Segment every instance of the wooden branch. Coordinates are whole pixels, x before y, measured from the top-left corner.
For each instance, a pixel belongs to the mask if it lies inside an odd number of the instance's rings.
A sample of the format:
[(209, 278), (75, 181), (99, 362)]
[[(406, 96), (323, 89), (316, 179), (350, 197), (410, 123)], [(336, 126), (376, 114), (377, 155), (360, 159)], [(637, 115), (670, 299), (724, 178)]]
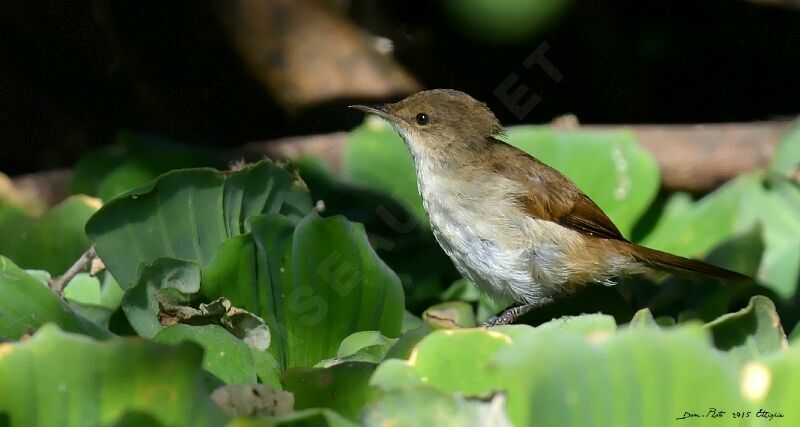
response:
[[(632, 130), (638, 142), (655, 157), (660, 167), (663, 188), (670, 190), (687, 191), (693, 193), (705, 193), (740, 174), (768, 166), (781, 139), (791, 122), (787, 121), (772, 121), (768, 122), (690, 125), (636, 125), (624, 127)], [(618, 127), (600, 126), (581, 126), (586, 129), (619, 129)]]
[(308, 0), (217, 0), (216, 9), (222, 23), (251, 74), (289, 111), (294, 112), (308, 106), (336, 99), (379, 99), (408, 94), (421, 90), (419, 83), (397, 63), (374, 48), (368, 35), (364, 33), (342, 15), (318, 1)]
[(56, 293), (63, 296), (63, 291), (67, 284), (79, 273), (87, 269), (87, 268), (97, 256), (93, 247), (91, 247), (62, 275), (57, 278), (51, 280), (49, 284), (51, 289)]

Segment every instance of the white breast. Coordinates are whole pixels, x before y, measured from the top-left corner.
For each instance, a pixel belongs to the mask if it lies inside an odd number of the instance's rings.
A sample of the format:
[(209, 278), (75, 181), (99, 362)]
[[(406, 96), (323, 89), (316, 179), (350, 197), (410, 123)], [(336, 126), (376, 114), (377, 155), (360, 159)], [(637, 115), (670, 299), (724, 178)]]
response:
[(443, 178), (439, 174), (423, 169), (423, 174), (418, 170), (418, 187), (436, 239), (461, 273), (488, 294), (498, 299), (529, 303), (554, 293), (569, 279), (562, 266), (564, 262), (561, 242), (568, 239), (580, 240), (575, 232), (551, 222), (514, 214), (518, 210), (513, 199), (506, 196), (511, 192), (497, 191), (498, 186), (514, 186), (513, 182), (499, 175), (487, 176), (483, 178), (492, 181), (469, 186), (467, 191), (464, 182), (459, 182), (454, 178)]

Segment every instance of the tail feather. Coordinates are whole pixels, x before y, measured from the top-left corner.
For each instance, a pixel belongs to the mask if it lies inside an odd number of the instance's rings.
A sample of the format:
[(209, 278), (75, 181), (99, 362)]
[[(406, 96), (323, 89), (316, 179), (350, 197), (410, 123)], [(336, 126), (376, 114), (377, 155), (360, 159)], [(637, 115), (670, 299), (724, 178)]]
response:
[(699, 274), (710, 277), (732, 282), (749, 282), (753, 279), (743, 274), (718, 267), (702, 262), (674, 255), (664, 252), (640, 246), (634, 244), (630, 244), (632, 255), (635, 259), (649, 267), (683, 276), (690, 276), (694, 274)]

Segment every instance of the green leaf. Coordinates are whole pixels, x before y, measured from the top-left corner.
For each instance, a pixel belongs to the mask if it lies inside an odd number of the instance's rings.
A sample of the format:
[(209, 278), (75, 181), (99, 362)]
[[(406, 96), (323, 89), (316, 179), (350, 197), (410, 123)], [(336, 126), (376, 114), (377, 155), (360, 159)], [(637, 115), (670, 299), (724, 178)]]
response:
[(82, 230), (89, 218), (99, 207), (99, 201), (85, 196), (72, 196), (46, 212), (41, 218), (21, 217), (0, 223), (0, 252), (10, 258), (18, 265), (28, 269), (41, 269), (57, 275), (65, 271), (90, 247), (90, 242)]
[(798, 321), (792, 329), (789, 338), (790, 341), (793, 342), (797, 341), (800, 336), (800, 321)]
[(405, 359), (409, 358), (416, 345), (426, 336), (435, 330), (436, 330), (430, 323), (424, 322), (421, 325), (414, 329), (404, 332), (402, 336), (397, 341), (388, 351), (384, 358), (385, 359), (396, 358)]
[(793, 171), (798, 171), (800, 167), (800, 121), (796, 121), (789, 131), (784, 135), (773, 157), (771, 169), (786, 176)]
[(295, 409), (328, 408), (352, 420), (356, 420), (362, 409), (377, 398), (377, 390), (369, 385), (369, 380), (375, 368), (375, 364), (359, 362), (349, 362), (325, 368), (292, 368), (286, 371), (283, 376), (283, 383), (286, 390), (295, 394)]
[(422, 317), (424, 321), (435, 325), (439, 328), (464, 328), (475, 327), (477, 324), (474, 311), (472, 307), (469, 303), (462, 301), (449, 301), (434, 305), (423, 312)]
[(381, 362), (398, 339), (387, 338), (378, 331), (359, 331), (350, 335), (343, 340), (340, 345), (335, 358), (322, 360), (313, 367), (322, 368), (327, 368), (338, 364), (350, 362), (367, 362), (377, 364)]
[(343, 357), (355, 354), (365, 348), (376, 346), (387, 347), (387, 348), (395, 343), (398, 339), (387, 338), (378, 331), (360, 331), (350, 335), (343, 340), (342, 341), (337, 352), (337, 357)]
[(201, 388), (201, 352), (194, 344), (171, 347), (135, 339), (116, 338), (100, 343), (86, 337), (62, 332), (54, 326), (46, 325), (29, 341), (13, 344), (0, 344), (0, 413), (8, 414), (11, 424), (17, 426), (67, 426), (112, 425), (138, 413), (137, 418), (148, 417), (163, 425), (200, 426), (218, 426), (225, 422), (225, 418)]
[[(775, 425), (779, 423), (792, 424), (791, 418), (798, 416), (796, 398), (800, 381), (800, 347), (794, 342), (788, 350), (759, 361), (747, 363), (742, 370), (740, 377), (742, 393), (752, 406), (752, 426), (764, 426)], [(771, 418), (779, 414), (783, 416)]]
[[(233, 302), (233, 304), (244, 308), (250, 312), (261, 313), (260, 300), (269, 291), (259, 279), (257, 272), (258, 256), (256, 246), (252, 235), (248, 233), (243, 235), (235, 236), (223, 242), (211, 259), (202, 269), (202, 292), (207, 298), (212, 299), (224, 296)], [(291, 229), (291, 221), (285, 220), (286, 227)]]
[(474, 303), (476, 306), (475, 321), (479, 323), (484, 322), (507, 307), (510, 304), (499, 299), (493, 298), (482, 292), (471, 282), (467, 278), (462, 278), (452, 283), (441, 295), (441, 299), (448, 301), (456, 300)]
[(735, 234), (747, 231), (754, 225), (754, 217), (746, 218), (743, 213), (745, 206), (751, 204), (759, 206), (764, 195), (760, 176), (755, 174), (741, 176), (724, 185), (695, 204), (690, 211), (686, 206), (686, 196), (680, 195), (673, 196), (678, 201), (669, 201), (667, 205), (668, 209), (656, 225), (653, 232), (641, 242), (645, 246), (688, 257), (705, 256), (712, 248)]
[(85, 194), (99, 197), (107, 201), (118, 195), (145, 184), (161, 174), (174, 169), (208, 166), (222, 166), (212, 153), (204, 151), (195, 146), (186, 145), (160, 136), (139, 132), (123, 131), (118, 133), (114, 146), (92, 151), (82, 155), (74, 169), (73, 178), (69, 190), (71, 194)]
[(225, 242), (203, 271), (202, 294), (209, 299), (225, 296), (235, 304), (263, 317), (269, 326), (272, 336), (270, 351), (283, 369), (294, 366), (313, 366), (321, 360), (334, 357), (341, 341), (349, 335), (360, 330), (375, 330), (389, 337), (399, 335), (404, 313), (402, 289), (396, 276), (373, 252), (360, 225), (351, 223), (340, 217), (323, 219), (312, 213), (297, 225), (280, 214), (253, 216), (248, 222), (251, 233), (233, 238)]
[(595, 314), (586, 314), (578, 316), (564, 316), (541, 325), (536, 328), (536, 332), (549, 331), (567, 331), (581, 334), (599, 336), (612, 333), (616, 330), (617, 326), (613, 316), (597, 313)]
[(362, 418), (363, 425), (376, 427), (389, 425), (410, 426), (425, 426), (482, 427), (486, 426), (501, 427), (508, 427), (512, 426), (505, 413), (505, 398), (498, 394), (487, 400), (466, 398), (462, 396), (444, 393), (431, 387), (421, 386), (407, 389), (392, 391), (385, 394), (380, 401), (369, 407)]
[[(311, 213), (296, 226), (280, 215), (264, 215), (251, 218), (249, 223), (258, 253), (256, 269), (243, 269), (248, 276), (257, 271), (259, 286), (250, 285), (246, 293), (236, 292), (236, 298), (249, 295), (241, 302), (232, 295), (231, 301), (261, 315), (266, 321), (274, 336), (270, 351), (284, 368), (295, 366), (312, 366), (321, 360), (335, 356), (340, 342), (349, 335), (360, 330), (376, 330), (388, 337), (399, 336), (403, 315), (403, 294), (399, 279), (377, 256), (369, 244), (362, 226), (351, 223), (341, 217), (322, 218)], [(224, 292), (221, 286), (211, 286), (219, 292)]]
[[(586, 333), (584, 326), (597, 320), (575, 323), (578, 332), (558, 328), (557, 323), (544, 329), (521, 326), (503, 327), (490, 330), (471, 329), (435, 331), (421, 341), (408, 361), (388, 360), (381, 365), (373, 376), (371, 383), (385, 390), (398, 390), (424, 383), (442, 391), (480, 397), (492, 391), (504, 391), (508, 398), (507, 413), (514, 425), (541, 424), (551, 426), (582, 425), (670, 425), (686, 411), (706, 414), (709, 408), (739, 408), (747, 407), (740, 395), (734, 365), (709, 346), (704, 332), (695, 326), (662, 330), (651, 328), (626, 328), (615, 333)], [(738, 422), (727, 418), (720, 424), (731, 425)]]
[(154, 335), (153, 341), (174, 345), (186, 341), (191, 341), (201, 346), (204, 350), (203, 359), (203, 368), (228, 384), (244, 384), (255, 383), (257, 378), (255, 363), (249, 347), (243, 342), (218, 325), (191, 326), (179, 324), (165, 328)]
[[(800, 231), (800, 188), (783, 178), (775, 178), (765, 183), (761, 173), (754, 173), (739, 177), (697, 202), (688, 211), (683, 202), (674, 202), (682, 207), (667, 210), (655, 227), (653, 232), (641, 242), (646, 246), (689, 257), (699, 257), (707, 255), (712, 248), (738, 235), (745, 234), (758, 224), (762, 226), (765, 249), (760, 259), (756, 279), (786, 299), (794, 295), (800, 276), (800, 240), (796, 238)], [(744, 265), (741, 255), (737, 257), (735, 252), (730, 252), (727, 259), (718, 257), (717, 261), (738, 270), (737, 264)]]
[(390, 126), (381, 120), (373, 117), (368, 117), (364, 124), (351, 132), (343, 153), (343, 166), (345, 175), (353, 182), (366, 188), (385, 192), (400, 202), (410, 212), (414, 215), (420, 225), (427, 227), (429, 223), (417, 189), (416, 176), (411, 155), (401, 138)]
[[(221, 243), (230, 237), (244, 233), (244, 221), (252, 215), (269, 212), (310, 210), (310, 199), (294, 187), (293, 178), (288, 172), (271, 163), (262, 162), (235, 172), (221, 172), (210, 169), (193, 169), (168, 172), (149, 185), (121, 196), (107, 203), (86, 224), (86, 232), (95, 244), (96, 251), (124, 290), (130, 288), (136, 280), (139, 266), (152, 263), (159, 258), (171, 258), (195, 261), (201, 265), (207, 264)], [(284, 205), (291, 195), (293, 206)]]
[(652, 312), (647, 308), (642, 308), (635, 313), (629, 324), (629, 327), (636, 328), (643, 328), (654, 327), (658, 328), (659, 326), (652, 314)]
[[(658, 245), (666, 245), (673, 241), (675, 231), (686, 228), (685, 222), (689, 216), (694, 213), (695, 204), (690, 194), (680, 192), (664, 195), (664, 200), (657, 200), (657, 203), (664, 202), (660, 209), (648, 212), (648, 214), (642, 218), (642, 221), (650, 220), (654, 222), (642, 241), (645, 246)], [(657, 218), (650, 218), (649, 215), (655, 215)]]
[(64, 290), (64, 297), (70, 300), (86, 304), (102, 305), (102, 293), (100, 281), (95, 277), (91, 276), (87, 273), (79, 273), (69, 281)]
[(731, 358), (741, 365), (749, 361), (760, 358), (764, 355), (777, 352), (787, 347), (788, 343), (773, 302), (769, 298), (762, 296), (753, 296), (747, 307), (737, 312), (724, 315), (706, 325), (711, 332), (715, 346), (721, 350), (727, 352)]
[(49, 322), (57, 323), (64, 330), (88, 335), (100, 339), (108, 338), (111, 334), (107, 330), (77, 314), (70, 306), (45, 285), (21, 269), (7, 258), (0, 256), (0, 337), (16, 340), (25, 335), (34, 332), (42, 325)]
[(122, 307), (131, 325), (139, 335), (148, 338), (153, 337), (163, 327), (159, 321), (159, 294), (163, 300), (170, 297), (170, 290), (187, 298), (199, 291), (201, 278), (199, 265), (195, 262), (183, 261), (167, 258), (155, 259), (153, 264), (145, 267), (142, 272), (137, 283), (124, 294), (122, 302)]
[[(110, 319), (113, 313), (119, 306), (121, 298), (121, 293), (117, 298), (111, 294), (117, 291), (108, 289), (115, 287), (119, 289), (113, 278), (104, 285), (102, 285), (97, 277), (90, 276), (88, 273), (79, 273), (71, 279), (64, 289), (64, 296), (70, 306), (79, 314), (104, 328), (108, 328)], [(110, 275), (105, 275), (110, 278)]]
[(113, 169), (102, 181), (97, 191), (98, 197), (105, 201), (108, 201), (131, 190), (146, 184), (156, 178), (161, 173), (138, 160), (128, 160)]
[(282, 389), (282, 385), (280, 381), (281, 370), (275, 358), (267, 351), (263, 351), (257, 350), (251, 347), (250, 349), (254, 359), (258, 378), (261, 383), (269, 386), (274, 389)]
[(764, 227), (764, 237), (766, 248), (758, 270), (757, 279), (784, 297), (789, 297), (797, 293), (797, 287), (800, 282), (800, 239), (796, 237), (800, 235), (800, 187), (784, 179), (776, 179), (770, 182), (771, 188), (759, 210), (759, 217)]
[[(386, 361), (379, 366), (370, 383), (389, 390), (429, 383), (444, 391), (455, 391), (468, 395), (478, 395), (489, 392), (500, 379), (485, 375), (488, 361), (501, 350), (513, 346), (513, 341), (508, 335), (494, 330), (478, 329), (436, 330), (421, 340), (407, 361), (396, 359)], [(467, 351), (454, 351), (454, 349), (470, 349)], [(434, 376), (426, 378), (428, 374)]]
[[(353, 221), (363, 224), (373, 246), (378, 254), (400, 277), (406, 289), (406, 309), (416, 312), (439, 300), (436, 295), (441, 291), (442, 283), (451, 282), (458, 274), (428, 228), (427, 218), (414, 216), (397, 201), (384, 192), (345, 181), (320, 164), (321, 160), (307, 158), (292, 162), (292, 166), (297, 167), (304, 181), (308, 186), (314, 200), (323, 200), (325, 205), (324, 216), (342, 215)], [(414, 183), (410, 189), (416, 194), (416, 187)]]
[(357, 424), (350, 421), (333, 411), (328, 409), (306, 409), (282, 416), (265, 418), (240, 418), (235, 420), (228, 424), (228, 427), (357, 427)]

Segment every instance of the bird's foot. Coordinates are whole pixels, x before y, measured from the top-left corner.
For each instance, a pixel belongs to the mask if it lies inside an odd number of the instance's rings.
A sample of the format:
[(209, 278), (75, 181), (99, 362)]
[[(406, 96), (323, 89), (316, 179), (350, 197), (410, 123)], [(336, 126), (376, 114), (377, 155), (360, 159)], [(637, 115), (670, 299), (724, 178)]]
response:
[(536, 307), (535, 303), (526, 305), (518, 305), (510, 307), (497, 315), (493, 316), (483, 323), (483, 326), (489, 327), (507, 325), (512, 323), (519, 317)]
[(534, 303), (521, 305), (517, 304), (506, 309), (497, 315), (493, 316), (481, 325), (487, 327), (507, 325), (513, 323), (518, 318), (532, 310), (549, 304), (554, 301), (550, 298), (544, 298)]

